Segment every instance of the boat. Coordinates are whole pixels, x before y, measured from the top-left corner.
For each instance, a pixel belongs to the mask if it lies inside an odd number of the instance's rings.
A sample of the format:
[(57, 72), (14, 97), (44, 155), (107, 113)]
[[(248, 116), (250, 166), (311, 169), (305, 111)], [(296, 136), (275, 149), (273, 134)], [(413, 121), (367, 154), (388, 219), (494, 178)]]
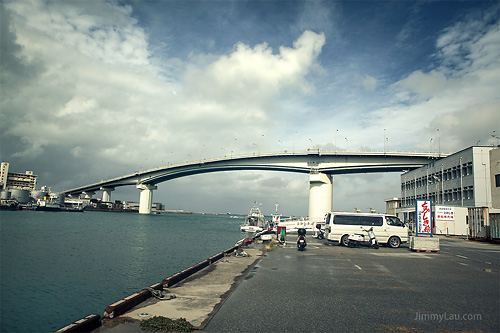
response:
[(0, 204), (0, 210), (20, 210), (21, 208), (18, 203), (17, 200), (9, 199), (1, 199)]
[(259, 208), (254, 205), (248, 214), (243, 225), (240, 226), (240, 230), (244, 232), (256, 232), (263, 231), (266, 226), (265, 218)]
[(60, 211), (62, 210), (60, 205), (55, 203), (51, 203), (50, 201), (42, 200), (39, 199), (38, 198), (36, 206), (35, 203), (32, 207), (33, 210), (38, 211)]
[(85, 207), (81, 205), (75, 206), (67, 206), (52, 202), (51, 201), (43, 200), (38, 199), (36, 204), (32, 205), (32, 209), (36, 211), (56, 211), (77, 212), (83, 212), (85, 208)]

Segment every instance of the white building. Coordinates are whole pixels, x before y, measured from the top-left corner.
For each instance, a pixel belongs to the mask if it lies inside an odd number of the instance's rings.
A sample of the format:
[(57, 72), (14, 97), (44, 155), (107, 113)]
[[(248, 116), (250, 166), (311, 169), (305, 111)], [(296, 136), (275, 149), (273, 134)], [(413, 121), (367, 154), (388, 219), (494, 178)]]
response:
[(9, 172), (9, 163), (5, 162), (2, 162), (0, 168), (1, 173), (0, 176), (0, 182), (1, 190), (14, 189), (35, 190), (37, 178), (37, 175), (34, 175), (32, 171), (27, 171), (24, 173), (17, 173)]
[(421, 199), (431, 199), (434, 206), (435, 233), (466, 234), (467, 230), (466, 224), (467, 208), (472, 207), (493, 207), (493, 199), (497, 200), (493, 193), (498, 193), (498, 188), (494, 187), (494, 192), (492, 189), (498, 176), (498, 152), (500, 148), (494, 147), (470, 147), (438, 160), (430, 163), (420, 168), (401, 174), (401, 208), (397, 209), (398, 216), (413, 226), (416, 200)]

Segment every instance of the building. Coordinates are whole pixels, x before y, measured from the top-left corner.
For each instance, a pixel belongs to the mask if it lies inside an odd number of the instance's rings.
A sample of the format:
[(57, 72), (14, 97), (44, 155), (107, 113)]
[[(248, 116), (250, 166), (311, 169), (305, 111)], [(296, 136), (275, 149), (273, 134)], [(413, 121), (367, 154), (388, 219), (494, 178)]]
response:
[(389, 198), (384, 200), (386, 203), (386, 214), (391, 215), (396, 215), (396, 213), (397, 209), (401, 207), (401, 199), (397, 197), (392, 197), (394, 198)]
[(500, 198), (499, 194), (500, 188), (496, 187), (495, 179), (499, 177), (499, 147), (478, 147), (474, 146), (460, 151), (439, 160), (430, 163), (420, 168), (401, 174), (401, 208), (397, 209), (397, 215), (403, 220), (410, 223), (410, 226), (414, 225), (416, 200), (429, 198), (434, 206), (433, 210), (436, 233), (467, 234), (467, 208), (482, 207), (491, 208), (499, 205)]
[(1, 171), (0, 180), (1, 190), (12, 189), (35, 190), (37, 178), (37, 175), (34, 175), (32, 171), (27, 171), (24, 173), (17, 173), (9, 172), (9, 163), (5, 162), (2, 162), (0, 167)]
[(490, 150), (490, 164), (491, 170), (490, 174), (491, 182), (491, 193), (492, 207), (496, 208), (500, 208), (500, 148)]

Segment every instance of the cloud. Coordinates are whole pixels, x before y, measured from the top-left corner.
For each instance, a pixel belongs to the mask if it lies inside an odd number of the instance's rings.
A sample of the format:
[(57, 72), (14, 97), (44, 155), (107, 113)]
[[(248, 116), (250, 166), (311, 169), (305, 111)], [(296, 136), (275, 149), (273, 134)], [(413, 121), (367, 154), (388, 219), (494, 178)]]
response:
[(187, 78), (188, 88), (194, 90), (189, 93), (214, 101), (234, 105), (250, 104), (259, 108), (265, 108), (271, 99), (284, 89), (291, 88), (297, 88), (306, 93), (309, 89), (306, 76), (313, 67), (325, 41), (325, 35), (306, 30), (293, 44), (293, 48), (283, 46), (279, 48), (279, 54), (274, 54), (272, 49), (265, 43), (251, 47), (242, 43), (238, 43), (230, 55), (221, 57), (207, 66), (202, 68), (193, 66), (189, 70)]
[(364, 87), (367, 91), (372, 92), (376, 90), (377, 86), (377, 79), (373, 77), (369, 76), (365, 76), (365, 77), (362, 82)]
[[(315, 2), (300, 4), (279, 17), (290, 21), (290, 28), (279, 25), (280, 36), (294, 36), (279, 43), (272, 24), (259, 29), (259, 35), (252, 34), (252, 25), (259, 15), (245, 21), (246, 32), (236, 31), (228, 35), (194, 31), (171, 15), (169, 24), (164, 24), (163, 12), (169, 3), (160, 1), (154, 27), (144, 23), (149, 16), (139, 8), (113, 1), (16, 1), (0, 3), (2, 65), (0, 69), (1, 91), (0, 151), (2, 159), (21, 169), (32, 169), (40, 175), (39, 183), (61, 190), (138, 170), (176, 163), (225, 156), (284, 150), (302, 150), (311, 146), (333, 149), (334, 143), (342, 149), (413, 149), (428, 150), (430, 138), (436, 139), (438, 127), (443, 151), (455, 151), (478, 141), (487, 142), (492, 130), (498, 130), (500, 60), (498, 19), (492, 13), (471, 14), (440, 32), (430, 62), (420, 68), (403, 69), (395, 75), (375, 69), (372, 61), (397, 52), (385, 52), (381, 55), (358, 54), (350, 48), (347, 56), (344, 51), (351, 34), (343, 34), (341, 22), (346, 22), (341, 6)], [(214, 205), (217, 200), (248, 201), (276, 198), (286, 192), (290, 207), (307, 212), (307, 178), (302, 175), (251, 172), (219, 173), (168, 182), (154, 196), (176, 206), (191, 198), (200, 204)], [(388, 186), (379, 178), (343, 180), (335, 186), (336, 209), (350, 209), (348, 190), (357, 186), (359, 195), (367, 187), (369, 194), (363, 196), (363, 202), (373, 201), (375, 189)], [(411, 45), (418, 33), (416, 20), (408, 24), (399, 36), (400, 45)], [(226, 22), (240, 22), (239, 10), (228, 10)], [(391, 175), (389, 181), (397, 184), (397, 175)], [(189, 56), (171, 59), (172, 53)], [(180, 40), (178, 53), (172, 51)]]
[[(39, 160), (59, 159), (58, 163), (77, 166), (67, 172), (55, 174), (49, 169), (32, 168), (44, 176), (40, 181), (60, 190), (137, 170), (192, 160), (264, 150), (265, 137), (262, 129), (271, 125), (268, 120), (275, 110), (274, 102), (283, 92), (290, 91), (306, 94), (312, 89), (307, 76), (318, 68), (317, 59), (325, 42), (324, 34), (305, 31), (289, 46), (283, 45), (275, 52), (265, 42), (253, 46), (238, 42), (228, 54), (195, 56), (182, 62), (174, 73), (169, 71), (172, 63), (179, 63), (179, 59), (163, 58), (164, 68), (158, 68), (159, 58), (152, 61), (146, 33), (131, 16), (132, 8), (113, 2), (62, 2), (23, 1), (2, 4), (2, 26), (8, 29), (2, 32), (2, 56), (18, 67), (2, 67), (1, 76), (4, 83), (21, 72), (16, 90), (12, 89), (12, 98), (2, 91), (2, 159), (15, 164), (21, 161), (42, 165)], [(269, 188), (271, 183), (282, 186), (283, 179), (274, 177), (250, 182), (236, 176), (234, 182), (240, 188)], [(212, 179), (225, 179), (218, 175)]]

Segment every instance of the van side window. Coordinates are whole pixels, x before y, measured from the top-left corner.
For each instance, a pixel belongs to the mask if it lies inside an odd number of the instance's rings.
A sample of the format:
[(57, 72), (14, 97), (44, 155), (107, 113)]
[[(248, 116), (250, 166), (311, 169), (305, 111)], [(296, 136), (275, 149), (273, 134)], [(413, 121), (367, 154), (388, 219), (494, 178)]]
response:
[(393, 226), (399, 226), (403, 227), (404, 225), (398, 218), (390, 216), (386, 216), (386, 220), (388, 225)]
[(381, 217), (360, 217), (360, 225), (369, 226), (382, 226), (383, 224), (383, 218)]
[(335, 224), (344, 225), (359, 225), (359, 218), (358, 216), (340, 215), (336, 215), (335, 214), (333, 223)]
[(341, 215), (336, 215), (335, 214), (333, 223), (335, 224), (342, 225), (352, 225), (375, 226), (381, 226), (383, 225), (383, 221), (382, 217), (370, 216), (363, 216)]

